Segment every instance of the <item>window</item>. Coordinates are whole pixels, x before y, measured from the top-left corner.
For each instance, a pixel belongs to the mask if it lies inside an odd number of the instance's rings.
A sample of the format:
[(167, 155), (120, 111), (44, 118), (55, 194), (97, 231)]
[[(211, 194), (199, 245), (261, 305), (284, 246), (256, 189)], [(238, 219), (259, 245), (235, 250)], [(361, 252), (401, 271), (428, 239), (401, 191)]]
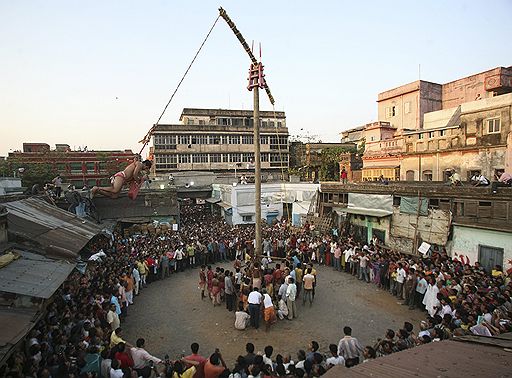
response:
[(260, 144), (263, 145), (267, 145), (268, 143), (268, 136), (260, 136)]
[(419, 133), (418, 135), (418, 139), (423, 139), (423, 133)]
[(155, 135), (154, 140), (154, 145), (155, 149), (163, 149), (165, 150), (176, 149), (176, 135)]
[(245, 118), (244, 123), (245, 126), (252, 127), (254, 123), (253, 124), (253, 119), (251, 118)]
[(230, 124), (230, 119), (228, 118), (217, 118), (217, 125), (222, 125), (226, 126)]
[(251, 215), (243, 215), (242, 218), (243, 221), (246, 222), (252, 222), (253, 218), (253, 216)]
[(242, 119), (237, 118), (233, 118), (232, 120), (231, 118), (231, 125), (234, 126), (243, 126), (244, 120)]
[(242, 135), (242, 144), (254, 144), (254, 139), (253, 135)]
[(222, 162), (227, 163), (229, 162), (229, 154), (225, 153), (223, 154), (222, 155)]
[(221, 138), (221, 144), (228, 144), (228, 136), (226, 135), (222, 135)]
[(440, 130), (439, 133), (440, 138), (441, 137), (446, 135), (446, 130)]
[(194, 124), (194, 120), (190, 118), (188, 118), (187, 121), (187, 125), (193, 125)]
[(277, 125), (278, 128), (282, 127), (282, 123), (283, 122), (279, 121), (278, 120)]
[(190, 155), (188, 154), (182, 154), (184, 155), (179, 155), (179, 163), (184, 164), (190, 163)]
[(491, 119), (487, 120), (487, 132), (490, 133), (499, 133), (500, 131), (500, 119), (498, 118), (494, 118), (496, 119)]
[(212, 163), (221, 163), (221, 154), (210, 154), (209, 158), (209, 162)]
[(210, 135), (208, 138), (208, 140), (209, 144), (213, 145), (220, 144), (220, 140), (221, 140), (220, 136), (216, 135)]
[(168, 169), (177, 168), (177, 155), (156, 155), (155, 158), (156, 164), (156, 168), (157, 170)]
[(179, 138), (179, 144), (184, 145), (188, 145), (189, 143), (189, 136), (187, 135), (180, 135)]
[(262, 121), (261, 124), (263, 128), (264, 126), (264, 128), (268, 126), (268, 125), (267, 121)]
[(200, 153), (202, 154), (192, 154), (192, 163), (207, 163), (208, 161), (208, 154)]
[(404, 105), (404, 112), (405, 114), (409, 114), (411, 111), (410, 107), (411, 103), (409, 102), (405, 102)]
[(199, 125), (205, 125), (205, 120), (200, 119), (199, 121)]
[(241, 158), (241, 157), (240, 153), (233, 153), (229, 155), (229, 162), (233, 163), (237, 163), (240, 162)]
[(242, 157), (241, 161), (244, 162), (250, 162), (254, 161), (254, 153), (242, 153)]
[(191, 144), (195, 144), (200, 145), (208, 144), (208, 136), (206, 135), (192, 135), (191, 138)]
[(262, 153), (261, 152), (260, 157), (261, 162), (268, 162), (269, 160), (269, 154), (267, 153)]
[(229, 144), (239, 144), (240, 142), (240, 136), (238, 135), (230, 135), (229, 138)]
[(432, 131), (430, 132), (429, 133), (429, 138), (434, 138), (435, 137), (435, 133), (436, 132)]
[(435, 208), (435, 209), (439, 208), (439, 199), (429, 199), (429, 207), (431, 208)]
[(386, 107), (386, 118), (390, 118), (396, 115), (396, 106)]
[(401, 202), (401, 197), (397, 196), (393, 196), (393, 206), (400, 206)]
[(424, 171), (423, 172), (423, 181), (432, 181), (433, 177), (432, 171), (430, 170), (426, 170)]

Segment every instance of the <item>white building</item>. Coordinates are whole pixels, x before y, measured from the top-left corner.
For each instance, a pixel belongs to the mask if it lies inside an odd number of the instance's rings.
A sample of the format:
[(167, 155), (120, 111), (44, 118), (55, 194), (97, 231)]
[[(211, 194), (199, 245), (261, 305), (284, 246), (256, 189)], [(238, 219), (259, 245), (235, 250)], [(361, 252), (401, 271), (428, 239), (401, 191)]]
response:
[[(320, 184), (304, 183), (284, 183), (262, 184), (261, 191), (261, 209), (262, 219), (270, 223), (276, 219), (280, 221), (283, 216), (292, 220), (294, 225), (301, 225), (301, 217), (307, 214), (312, 200), (314, 200)], [(207, 201), (221, 214), (228, 224), (234, 225), (255, 223), (255, 189), (254, 184), (241, 185), (213, 184), (212, 198)]]

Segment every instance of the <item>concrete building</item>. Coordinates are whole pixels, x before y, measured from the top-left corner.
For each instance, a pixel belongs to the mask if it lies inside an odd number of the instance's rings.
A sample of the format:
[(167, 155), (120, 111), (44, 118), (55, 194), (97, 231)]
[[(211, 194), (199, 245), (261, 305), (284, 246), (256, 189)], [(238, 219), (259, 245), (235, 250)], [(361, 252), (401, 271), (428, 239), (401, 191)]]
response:
[[(509, 94), (512, 94), (512, 67), (499, 67), (466, 77), (444, 84), (438, 84), (420, 80), (378, 94), (378, 121), (343, 132), (344, 137), (359, 135), (362, 131), (365, 142), (362, 177), (364, 181), (373, 181), (382, 175), (390, 181), (399, 180), (444, 180), (443, 166), (464, 172), (464, 177), (474, 171), (480, 170), (492, 178), (493, 172), (492, 166), (502, 169), (512, 166), (512, 157), (505, 153), (507, 141), (511, 141), (510, 126), (504, 124), (510, 117)], [(435, 156), (426, 156), (435, 152)], [(413, 159), (410, 155), (419, 155)]]
[(47, 143), (23, 143), (23, 151), (10, 152), (7, 159), (7, 163), (12, 165), (14, 168), (23, 167), (27, 169), (30, 165), (39, 164), (48, 164), (56, 173), (60, 173), (64, 178), (65, 182), (80, 187), (87, 185), (90, 187), (96, 185), (110, 185), (109, 177), (122, 169), (133, 159), (134, 153), (130, 150), (105, 150), (95, 151), (85, 150), (73, 151), (68, 144), (57, 144), (53, 151)]
[(334, 217), (339, 226), (343, 226), (360, 241), (367, 243), (375, 235), (383, 245), (401, 252), (418, 254), (418, 247), (425, 241), (437, 250), (445, 248), (450, 256), (465, 255), (473, 262), (478, 261), (488, 270), (497, 264), (502, 265), (512, 258), (512, 188), (500, 188), (496, 195), (490, 196), (489, 188), (467, 187), (452, 187), (431, 183), (391, 183), (387, 186), (373, 183), (343, 185), (339, 183), (321, 183), (319, 198), (319, 217)]
[[(253, 112), (248, 110), (200, 109), (184, 108), (180, 118), (181, 124), (166, 125), (162, 124), (156, 126), (153, 135), (153, 153), (155, 163), (153, 173), (157, 175), (177, 171), (200, 170), (205, 171), (242, 173), (248, 176), (254, 176)], [(278, 175), (288, 171), (288, 158), (289, 154), (288, 139), (285, 112), (260, 111), (261, 121), (260, 138), (261, 148), (261, 166), (263, 175)]]
[[(286, 183), (282, 183), (266, 184), (262, 184), (261, 193), (261, 210), (262, 218), (269, 224), (276, 220), (280, 220), (283, 216), (291, 220), (294, 225), (299, 226), (307, 214), (311, 204), (311, 202), (314, 198), (320, 185), (308, 183)], [(222, 216), (229, 225), (255, 224), (255, 210), (254, 185), (250, 184), (246, 185), (213, 184), (212, 198), (207, 200), (212, 206), (213, 210)]]
[(497, 172), (505, 170), (510, 171), (510, 157), (512, 153), (512, 130), (511, 126), (512, 118), (512, 93), (475, 101), (467, 102), (452, 108), (425, 114), (424, 126), (423, 130), (404, 132), (403, 137), (404, 145), (399, 155), (400, 159), (400, 179), (410, 181), (444, 181), (446, 171), (452, 168), (459, 172), (463, 180), (468, 180), (476, 173), (480, 173), (491, 180)]

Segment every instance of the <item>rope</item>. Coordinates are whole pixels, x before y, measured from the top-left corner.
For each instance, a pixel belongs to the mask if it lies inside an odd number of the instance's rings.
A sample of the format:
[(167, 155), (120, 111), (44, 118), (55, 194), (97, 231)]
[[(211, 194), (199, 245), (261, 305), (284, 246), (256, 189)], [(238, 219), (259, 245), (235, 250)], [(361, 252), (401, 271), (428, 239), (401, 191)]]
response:
[(185, 78), (206, 42), (213, 30), (219, 19), (221, 16), (220, 14), (215, 20), (212, 26), (200, 46), (189, 65), (174, 91), (155, 124), (153, 125), (143, 139), (138, 143), (144, 143), (139, 153), (142, 154), (142, 152), (149, 142), (150, 138), (156, 127), (159, 123), (166, 111)]

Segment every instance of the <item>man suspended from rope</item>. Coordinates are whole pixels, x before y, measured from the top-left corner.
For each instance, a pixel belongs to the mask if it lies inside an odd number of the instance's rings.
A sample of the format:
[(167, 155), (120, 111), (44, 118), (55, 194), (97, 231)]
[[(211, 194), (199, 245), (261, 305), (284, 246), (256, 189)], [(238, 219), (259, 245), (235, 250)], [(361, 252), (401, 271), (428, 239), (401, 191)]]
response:
[(93, 197), (98, 194), (104, 195), (114, 199), (118, 197), (119, 193), (126, 183), (130, 187), (129, 196), (131, 199), (135, 199), (140, 188), (144, 180), (144, 172), (149, 170), (153, 164), (149, 159), (141, 162), (140, 156), (136, 155), (133, 159), (133, 162), (127, 166), (124, 170), (117, 173), (111, 177), (111, 187), (100, 187), (94, 186), (91, 191), (91, 196)]

